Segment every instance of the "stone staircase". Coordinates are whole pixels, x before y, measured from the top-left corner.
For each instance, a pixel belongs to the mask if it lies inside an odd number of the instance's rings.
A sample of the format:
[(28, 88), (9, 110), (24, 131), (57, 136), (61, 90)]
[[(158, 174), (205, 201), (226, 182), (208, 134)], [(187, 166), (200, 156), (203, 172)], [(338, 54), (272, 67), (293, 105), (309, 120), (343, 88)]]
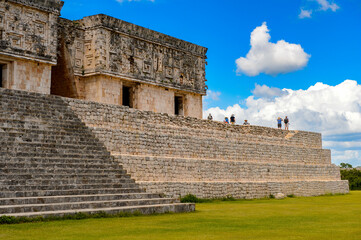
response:
[(177, 199), (161, 197), (164, 194), (154, 193), (146, 193), (114, 159), (104, 146), (73, 112), (63, 98), (47, 95), (3, 89), (0, 89), (0, 215), (33, 217), (38, 216), (60, 216), (78, 213), (100, 213), (139, 212), (144, 214), (174, 212), (185, 212), (194, 211), (194, 204), (180, 204)]

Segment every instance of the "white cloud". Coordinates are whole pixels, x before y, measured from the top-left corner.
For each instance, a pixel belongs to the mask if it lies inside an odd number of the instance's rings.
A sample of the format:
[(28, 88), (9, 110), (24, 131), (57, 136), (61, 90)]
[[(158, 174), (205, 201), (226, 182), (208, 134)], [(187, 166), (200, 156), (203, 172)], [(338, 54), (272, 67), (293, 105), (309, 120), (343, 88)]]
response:
[(246, 57), (241, 57), (236, 60), (238, 74), (245, 74), (249, 76), (256, 76), (262, 73), (273, 75), (276, 75), (280, 73), (286, 73), (299, 70), (306, 66), (310, 57), (310, 55), (304, 52), (303, 48), (298, 44), (292, 44), (280, 39), (276, 44), (269, 41), (271, 37), (266, 23), (265, 22), (260, 26), (255, 28), (251, 34), (251, 48)]
[(354, 167), (361, 166), (361, 151), (350, 150), (346, 150), (344, 151), (332, 151), (332, 161), (337, 165), (339, 165), (341, 163), (349, 163)]
[(331, 1), (327, 0), (314, 0), (317, 5), (312, 6), (309, 6), (309, 10), (304, 9), (304, 7), (301, 8), (301, 13), (299, 14), (299, 18), (311, 18), (311, 13), (312, 15), (313, 11), (325, 11), (330, 10), (334, 12), (340, 8), (337, 4)]
[(279, 96), (287, 95), (288, 93), (287, 91), (279, 89), (280, 88), (270, 87), (269, 87), (265, 85), (258, 85), (256, 82), (255, 87), (255, 88), (252, 92), (255, 97), (264, 98), (271, 98)]
[(206, 109), (212, 102), (219, 101), (219, 97), (221, 96), (221, 92), (217, 91), (207, 90), (207, 94), (204, 98), (203, 96), (203, 105)]
[(221, 94), (221, 92), (209, 90), (207, 90), (207, 95), (202, 99), (206, 100), (210, 99), (214, 101), (218, 101)]
[(312, 10), (305, 10), (301, 8), (301, 11), (299, 15), (299, 18), (303, 19), (304, 18), (311, 18)]
[(326, 11), (329, 9), (331, 9), (334, 13), (338, 8), (339, 10), (339, 6), (335, 3), (330, 3), (329, 1), (325, 0), (316, 0), (319, 4), (321, 6), (321, 10)]
[[(290, 120), (290, 129), (321, 132), (326, 140), (325, 146), (337, 151), (356, 151), (360, 155), (347, 153), (350, 159), (361, 164), (361, 85), (352, 80), (346, 80), (335, 86), (330, 86), (322, 83), (318, 83), (305, 90), (299, 90), (283, 89), (284, 94), (271, 98), (266, 95), (258, 99), (254, 95), (249, 97), (245, 101), (245, 107), (242, 107), (238, 104), (222, 109), (218, 107), (205, 110), (202, 116), (208, 116), (208, 112), (212, 114), (215, 120), (222, 121), (225, 117), (235, 113), (237, 124), (242, 124), (244, 119), (247, 119), (251, 124), (256, 125), (272, 127), (276, 127), (276, 120), (278, 116), (283, 118), (287, 115)], [(341, 161), (343, 155), (338, 154), (336, 160)], [(262, 86), (257, 89), (273, 89), (266, 86)], [(336, 141), (342, 142), (337, 145)]]

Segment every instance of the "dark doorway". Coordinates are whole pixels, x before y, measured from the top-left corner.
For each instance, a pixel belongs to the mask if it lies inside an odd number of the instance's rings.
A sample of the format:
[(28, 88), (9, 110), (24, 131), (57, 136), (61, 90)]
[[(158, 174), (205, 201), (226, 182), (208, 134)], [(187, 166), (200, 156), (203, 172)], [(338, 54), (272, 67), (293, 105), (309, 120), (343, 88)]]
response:
[(0, 64), (0, 87), (3, 88), (4, 83), (3, 85), (4, 78), (3, 74), (4, 70), (4, 68), (7, 66), (3, 64)]
[(131, 92), (132, 88), (130, 87), (123, 86), (122, 94), (123, 98), (122, 99), (122, 104), (123, 106), (127, 106), (131, 108), (133, 107), (132, 105), (132, 101), (131, 96), (132, 98), (132, 94)]
[(175, 96), (174, 100), (175, 114), (176, 115), (183, 115), (183, 97), (181, 96)]

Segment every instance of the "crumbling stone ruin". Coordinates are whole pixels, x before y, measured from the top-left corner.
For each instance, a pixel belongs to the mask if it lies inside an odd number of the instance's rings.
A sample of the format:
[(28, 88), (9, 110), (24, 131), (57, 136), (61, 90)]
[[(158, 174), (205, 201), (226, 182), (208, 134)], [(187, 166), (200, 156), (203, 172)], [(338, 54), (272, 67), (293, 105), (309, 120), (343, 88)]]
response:
[(202, 119), (202, 98), (205, 94), (205, 69), (207, 49), (106, 15), (94, 15), (74, 22), (59, 17), (63, 2), (59, 0), (0, 0), (0, 113), (0, 215), (27, 216), (39, 216), (73, 214), (77, 212), (95, 213), (104, 211), (110, 213), (139, 211), (143, 213), (194, 211), (194, 204), (180, 204), (178, 198), (189, 193), (206, 198), (224, 197), (229, 194), (236, 198), (258, 198), (276, 195), (314, 196), (329, 193), (345, 193), (349, 191), (348, 182), (340, 180), (339, 168), (331, 163), (331, 152), (322, 148), (321, 134), (299, 131), (290, 131), (254, 126), (234, 126)]

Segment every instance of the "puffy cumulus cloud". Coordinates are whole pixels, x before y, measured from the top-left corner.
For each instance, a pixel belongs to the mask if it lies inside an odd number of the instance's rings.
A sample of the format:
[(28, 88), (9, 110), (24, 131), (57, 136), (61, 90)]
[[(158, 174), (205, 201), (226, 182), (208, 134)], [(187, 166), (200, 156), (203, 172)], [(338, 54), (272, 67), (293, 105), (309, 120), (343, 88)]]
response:
[(299, 15), (299, 18), (303, 19), (304, 18), (311, 18), (312, 10), (307, 10), (301, 9), (301, 11)]
[(266, 86), (268, 85), (258, 85), (256, 82), (255, 87), (255, 88), (252, 92), (255, 97), (264, 98), (271, 98), (279, 96), (287, 95), (288, 93), (287, 91), (279, 89), (280, 88), (270, 87)]
[(245, 74), (249, 76), (256, 76), (262, 73), (273, 75), (276, 75), (280, 73), (286, 73), (299, 70), (306, 66), (310, 57), (299, 44), (292, 44), (282, 40), (281, 40), (276, 43), (269, 42), (271, 37), (266, 22), (265, 22), (260, 26), (255, 28), (251, 34), (251, 48), (247, 55), (236, 60), (238, 74)]
[[(324, 145), (340, 153), (334, 159), (340, 161), (347, 159), (354, 161), (361, 161), (361, 155), (355, 155), (356, 153), (361, 154), (361, 86), (355, 81), (351, 80), (347, 80), (335, 86), (330, 86), (326, 84), (318, 83), (305, 90), (299, 90), (285, 89), (281, 90), (284, 94), (271, 98), (264, 94), (265, 96), (258, 98), (254, 95), (249, 97), (245, 100), (244, 107), (238, 104), (222, 109), (218, 107), (206, 109), (202, 115), (207, 116), (210, 112), (215, 120), (222, 121), (225, 116), (230, 116), (234, 113), (238, 124), (242, 124), (245, 118), (253, 125), (258, 125), (272, 127), (276, 127), (276, 118), (288, 116), (290, 120), (290, 129), (294, 129), (321, 132), (326, 140)], [(342, 154), (345, 150), (350, 151), (347, 156)], [(257, 88), (269, 89), (268, 87), (261, 86)]]

